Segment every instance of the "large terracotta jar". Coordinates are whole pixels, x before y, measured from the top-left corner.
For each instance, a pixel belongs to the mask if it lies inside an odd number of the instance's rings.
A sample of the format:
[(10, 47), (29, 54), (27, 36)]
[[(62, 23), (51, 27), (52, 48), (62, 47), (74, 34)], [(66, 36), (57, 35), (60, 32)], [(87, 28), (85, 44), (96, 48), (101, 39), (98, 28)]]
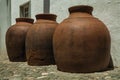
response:
[(26, 53), (28, 65), (37, 66), (41, 66), (55, 64), (55, 62), (53, 54), (53, 49), (52, 42), (53, 34), (57, 25), (56, 19), (56, 15), (52, 14), (39, 14), (35, 16), (37, 17), (36, 18), (37, 20), (29, 30), (27, 34), (26, 41)]
[(74, 6), (69, 8), (69, 13), (70, 13), (69, 17), (59, 24), (59, 25), (56, 29), (53, 38), (54, 54), (58, 70), (68, 72), (73, 72), (77, 73), (81, 72), (85, 73), (90, 72), (101, 71), (105, 70), (109, 67), (112, 67), (112, 62), (110, 62), (110, 35), (108, 30), (106, 26), (98, 19), (92, 16), (93, 7), (84, 5), (79, 5), (81, 6)]
[(12, 25), (8, 30), (6, 34), (6, 45), (8, 56), (10, 61), (15, 62), (22, 62), (26, 61), (25, 46), (25, 42), (26, 34), (28, 30), (33, 23), (34, 20), (30, 18), (16, 18), (16, 24)]

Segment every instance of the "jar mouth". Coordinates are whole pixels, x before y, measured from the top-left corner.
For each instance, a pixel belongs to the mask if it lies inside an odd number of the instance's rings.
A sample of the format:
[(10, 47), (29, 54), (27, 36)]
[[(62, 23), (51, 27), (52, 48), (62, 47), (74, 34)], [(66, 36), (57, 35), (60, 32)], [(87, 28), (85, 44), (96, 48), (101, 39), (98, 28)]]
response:
[(91, 15), (92, 15), (93, 7), (88, 5), (75, 5), (77, 6), (73, 6), (68, 9), (70, 14), (76, 12), (80, 12), (87, 13)]
[(37, 20), (40, 19), (51, 20), (56, 21), (56, 19), (57, 15), (53, 14), (38, 14), (35, 16)]
[(33, 24), (34, 20), (35, 19), (30, 18), (26, 18), (22, 17), (24, 18), (16, 18), (16, 22), (25, 22)]

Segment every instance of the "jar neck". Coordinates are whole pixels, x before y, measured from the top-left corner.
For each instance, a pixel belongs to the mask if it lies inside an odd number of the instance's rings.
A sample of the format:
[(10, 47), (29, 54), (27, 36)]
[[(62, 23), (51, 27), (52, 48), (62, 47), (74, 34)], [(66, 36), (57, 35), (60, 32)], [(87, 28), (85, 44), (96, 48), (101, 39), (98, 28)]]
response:
[(35, 19), (29, 18), (16, 18), (16, 23), (24, 23), (22, 22), (27, 23), (33, 24), (34, 20)]
[(75, 13), (71, 13), (69, 16), (69, 18), (73, 18), (80, 17), (93, 17), (93, 16), (87, 13), (79, 12), (73, 12)]
[(37, 20), (43, 20), (41, 19), (45, 20), (49, 20), (56, 21), (56, 17), (58, 17), (54, 14), (37, 14), (36, 17)]

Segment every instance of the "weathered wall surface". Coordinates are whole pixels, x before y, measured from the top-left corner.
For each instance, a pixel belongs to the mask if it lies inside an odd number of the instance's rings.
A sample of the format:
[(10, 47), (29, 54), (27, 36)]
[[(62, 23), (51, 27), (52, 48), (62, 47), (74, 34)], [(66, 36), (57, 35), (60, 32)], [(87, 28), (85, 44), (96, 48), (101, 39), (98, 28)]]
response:
[(29, 1), (30, 0), (11, 0), (11, 23), (14, 24), (15, 24), (15, 18), (21, 17), (20, 16), (20, 5), (22, 5)]
[(43, 0), (11, 0), (11, 18), (12, 24), (15, 24), (15, 18), (20, 17), (20, 11), (19, 7), (24, 4), (28, 2), (29, 1), (31, 1), (31, 9), (30, 14), (31, 12), (31, 18), (34, 18), (35, 20), (35, 15), (41, 13), (43, 13)]
[(68, 17), (69, 13), (68, 14), (68, 9), (70, 6), (79, 5), (90, 5), (94, 7), (93, 15), (103, 21), (107, 26), (110, 32), (111, 36), (111, 52), (114, 62), (115, 66), (120, 66), (120, 0), (51, 0), (51, 5), (50, 9), (51, 11), (49, 12), (54, 13), (58, 15), (58, 22), (60, 22), (67, 17)]

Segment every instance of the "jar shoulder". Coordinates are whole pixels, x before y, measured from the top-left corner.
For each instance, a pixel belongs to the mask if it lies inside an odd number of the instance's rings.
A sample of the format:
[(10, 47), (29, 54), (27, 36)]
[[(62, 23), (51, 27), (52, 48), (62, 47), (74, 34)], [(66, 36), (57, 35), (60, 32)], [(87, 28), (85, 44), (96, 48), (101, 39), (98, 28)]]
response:
[(13, 25), (9, 27), (7, 31), (7, 34), (11, 33), (12, 34), (23, 34), (27, 32), (27, 31), (30, 27), (30, 25)]
[(97, 18), (91, 17), (78, 17), (76, 18), (67, 18), (60, 23), (59, 26), (64, 26), (62, 27), (67, 26), (71, 27), (70, 26), (72, 27), (75, 26), (77, 27), (78, 25), (78, 27), (82, 26), (86, 27), (90, 27), (94, 26), (99, 27), (106, 27), (106, 26), (102, 21)]
[(109, 33), (109, 31), (107, 27), (103, 22), (96, 18), (68, 18), (64, 20), (62, 21), (64, 22), (59, 23), (61, 24), (57, 26), (59, 27), (57, 27), (56, 32), (63, 31), (68, 32), (70, 30), (78, 31), (79, 32), (84, 31), (92, 33), (101, 32)]
[(59, 24), (57, 22), (53, 21), (37, 21), (32, 25), (32, 29), (34, 26), (34, 28), (38, 28), (39, 26), (39, 28), (44, 27), (48, 28), (49, 26), (49, 28), (52, 27), (50, 28), (55, 27)]
[(67, 18), (64, 20), (62, 20), (64, 21), (60, 23), (68, 23), (72, 22), (70, 23), (76, 22), (81, 23), (79, 24), (83, 23), (87, 24), (85, 23), (97, 23), (104, 24), (102, 21), (97, 18), (93, 17), (78, 17), (74, 18)]

